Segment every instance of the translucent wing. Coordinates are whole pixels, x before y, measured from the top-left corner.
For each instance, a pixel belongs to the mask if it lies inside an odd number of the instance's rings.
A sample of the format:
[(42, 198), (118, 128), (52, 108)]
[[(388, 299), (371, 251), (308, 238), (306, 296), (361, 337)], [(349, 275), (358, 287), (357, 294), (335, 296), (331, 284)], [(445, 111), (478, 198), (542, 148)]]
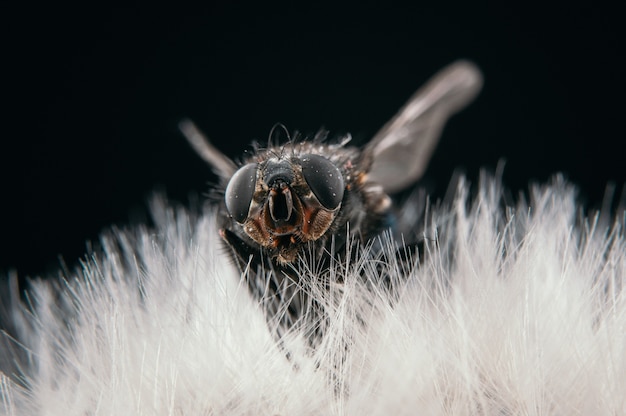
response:
[(482, 85), (482, 75), (475, 65), (467, 61), (458, 61), (441, 70), (425, 85), (413, 95), (405, 105), (373, 138), (364, 149), (364, 164), (369, 167), (368, 180), (381, 184), (387, 193), (397, 192), (417, 181), (423, 174), (445, 124), (450, 117), (471, 102), (479, 92)]
[(210, 142), (196, 126), (191, 120), (185, 119), (179, 123), (179, 128), (190, 144), (200, 157), (204, 160), (213, 168), (214, 172), (224, 180), (230, 179), (237, 169), (235, 163), (211, 144)]

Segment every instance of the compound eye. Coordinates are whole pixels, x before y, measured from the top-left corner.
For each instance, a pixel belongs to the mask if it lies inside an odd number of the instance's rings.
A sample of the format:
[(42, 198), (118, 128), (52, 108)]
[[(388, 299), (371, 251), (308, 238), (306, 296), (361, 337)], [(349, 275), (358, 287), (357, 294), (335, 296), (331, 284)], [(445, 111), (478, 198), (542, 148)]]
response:
[(345, 187), (343, 177), (339, 169), (328, 159), (318, 155), (310, 154), (301, 157), (302, 174), (309, 187), (320, 203), (324, 207), (331, 210), (337, 208), (342, 201)]
[(226, 188), (225, 195), (225, 201), (226, 207), (230, 215), (239, 223), (244, 223), (248, 216), (249, 211), (256, 184), (257, 163), (250, 163), (237, 170), (230, 180)]

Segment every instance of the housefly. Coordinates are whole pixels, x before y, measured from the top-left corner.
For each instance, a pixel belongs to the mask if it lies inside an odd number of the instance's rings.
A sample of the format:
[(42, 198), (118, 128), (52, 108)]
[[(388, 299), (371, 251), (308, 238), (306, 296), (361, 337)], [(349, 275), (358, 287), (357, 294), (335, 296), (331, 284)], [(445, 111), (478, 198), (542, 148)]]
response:
[[(197, 153), (209, 164), (220, 178), (223, 198), (220, 204), (223, 212), (220, 234), (228, 246), (247, 281), (252, 294), (265, 306), (269, 322), (275, 322), (279, 333), (308, 317), (320, 317), (314, 311), (323, 307), (311, 296), (298, 263), (313, 255), (321, 268), (313, 279), (325, 281), (331, 258), (345, 256), (348, 241), (369, 241), (389, 227), (392, 203), (390, 196), (414, 184), (423, 175), (447, 119), (474, 99), (482, 85), (482, 74), (471, 62), (458, 61), (443, 69), (414, 94), (393, 118), (362, 148), (347, 145), (350, 138), (331, 143), (321, 133), (312, 140), (290, 140), (285, 144), (258, 149), (239, 166), (214, 147), (189, 120), (180, 122), (181, 130)], [(318, 335), (321, 330), (318, 322), (311, 326)]]

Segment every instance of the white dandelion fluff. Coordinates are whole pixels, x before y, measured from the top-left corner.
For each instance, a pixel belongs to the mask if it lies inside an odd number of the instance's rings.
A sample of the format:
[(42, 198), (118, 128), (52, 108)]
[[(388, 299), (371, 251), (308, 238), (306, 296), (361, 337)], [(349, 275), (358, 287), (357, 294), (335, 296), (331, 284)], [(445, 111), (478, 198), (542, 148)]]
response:
[[(15, 296), (4, 304), (12, 331), (3, 335), (0, 383), (0, 410), (6, 415), (248, 415), (252, 414), (487, 415), (611, 415), (626, 414), (626, 303), (622, 289), (626, 275), (626, 251), (622, 217), (608, 227), (599, 226), (598, 217), (582, 218), (575, 197), (575, 189), (558, 178), (548, 185), (531, 189), (529, 202), (506, 206), (498, 180), (483, 178), (475, 198), (469, 197), (469, 185), (461, 181), (453, 203), (429, 208), (420, 227), (425, 237), (424, 249), (413, 262), (398, 263), (391, 254), (397, 247), (388, 237), (382, 237), (383, 255), (369, 256), (365, 247), (356, 261), (332, 266), (343, 282), (322, 290), (314, 284), (314, 265), (300, 274), (313, 294), (325, 299), (330, 323), (315, 351), (308, 348), (303, 328), (295, 327), (277, 344), (259, 306), (221, 246), (212, 208), (197, 216), (158, 197), (152, 203), (155, 228), (115, 229), (102, 238), (102, 250), (87, 257), (79, 271), (65, 274), (63, 281), (34, 281), (27, 308)], [(391, 275), (393, 292), (372, 284), (384, 273)]]

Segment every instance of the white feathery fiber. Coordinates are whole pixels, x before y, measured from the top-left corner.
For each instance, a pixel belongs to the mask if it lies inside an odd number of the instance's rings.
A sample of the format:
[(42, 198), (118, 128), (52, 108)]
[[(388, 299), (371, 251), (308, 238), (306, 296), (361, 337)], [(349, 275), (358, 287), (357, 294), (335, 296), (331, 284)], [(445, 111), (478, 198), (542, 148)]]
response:
[[(220, 242), (213, 210), (196, 217), (158, 197), (152, 205), (156, 227), (113, 231), (103, 238), (103, 250), (85, 261), (81, 271), (68, 275), (63, 283), (36, 282), (29, 313), (13, 306), (13, 318), (19, 330), (17, 344), (1, 353), (20, 362), (17, 368), (0, 375), (0, 413), (12, 415), (475, 415), (626, 415), (626, 299), (622, 290), (626, 277), (626, 251), (622, 219), (602, 228), (596, 218), (581, 219), (573, 188), (557, 178), (552, 184), (530, 190), (530, 202), (507, 208), (497, 180), (483, 178), (476, 197), (470, 200), (468, 184), (461, 182), (454, 203), (431, 208), (416, 229), (422, 230), (427, 242), (421, 260), (408, 270), (391, 258), (382, 269), (393, 272), (394, 294), (367, 283), (379, 279), (381, 257), (364, 255), (356, 262), (334, 265), (333, 273), (342, 274), (346, 283), (318, 293), (311, 273), (303, 271), (302, 281), (327, 304), (331, 324), (319, 346), (312, 352), (301, 333), (289, 333), (279, 346)], [(386, 252), (394, 251), (387, 237), (382, 238)]]

